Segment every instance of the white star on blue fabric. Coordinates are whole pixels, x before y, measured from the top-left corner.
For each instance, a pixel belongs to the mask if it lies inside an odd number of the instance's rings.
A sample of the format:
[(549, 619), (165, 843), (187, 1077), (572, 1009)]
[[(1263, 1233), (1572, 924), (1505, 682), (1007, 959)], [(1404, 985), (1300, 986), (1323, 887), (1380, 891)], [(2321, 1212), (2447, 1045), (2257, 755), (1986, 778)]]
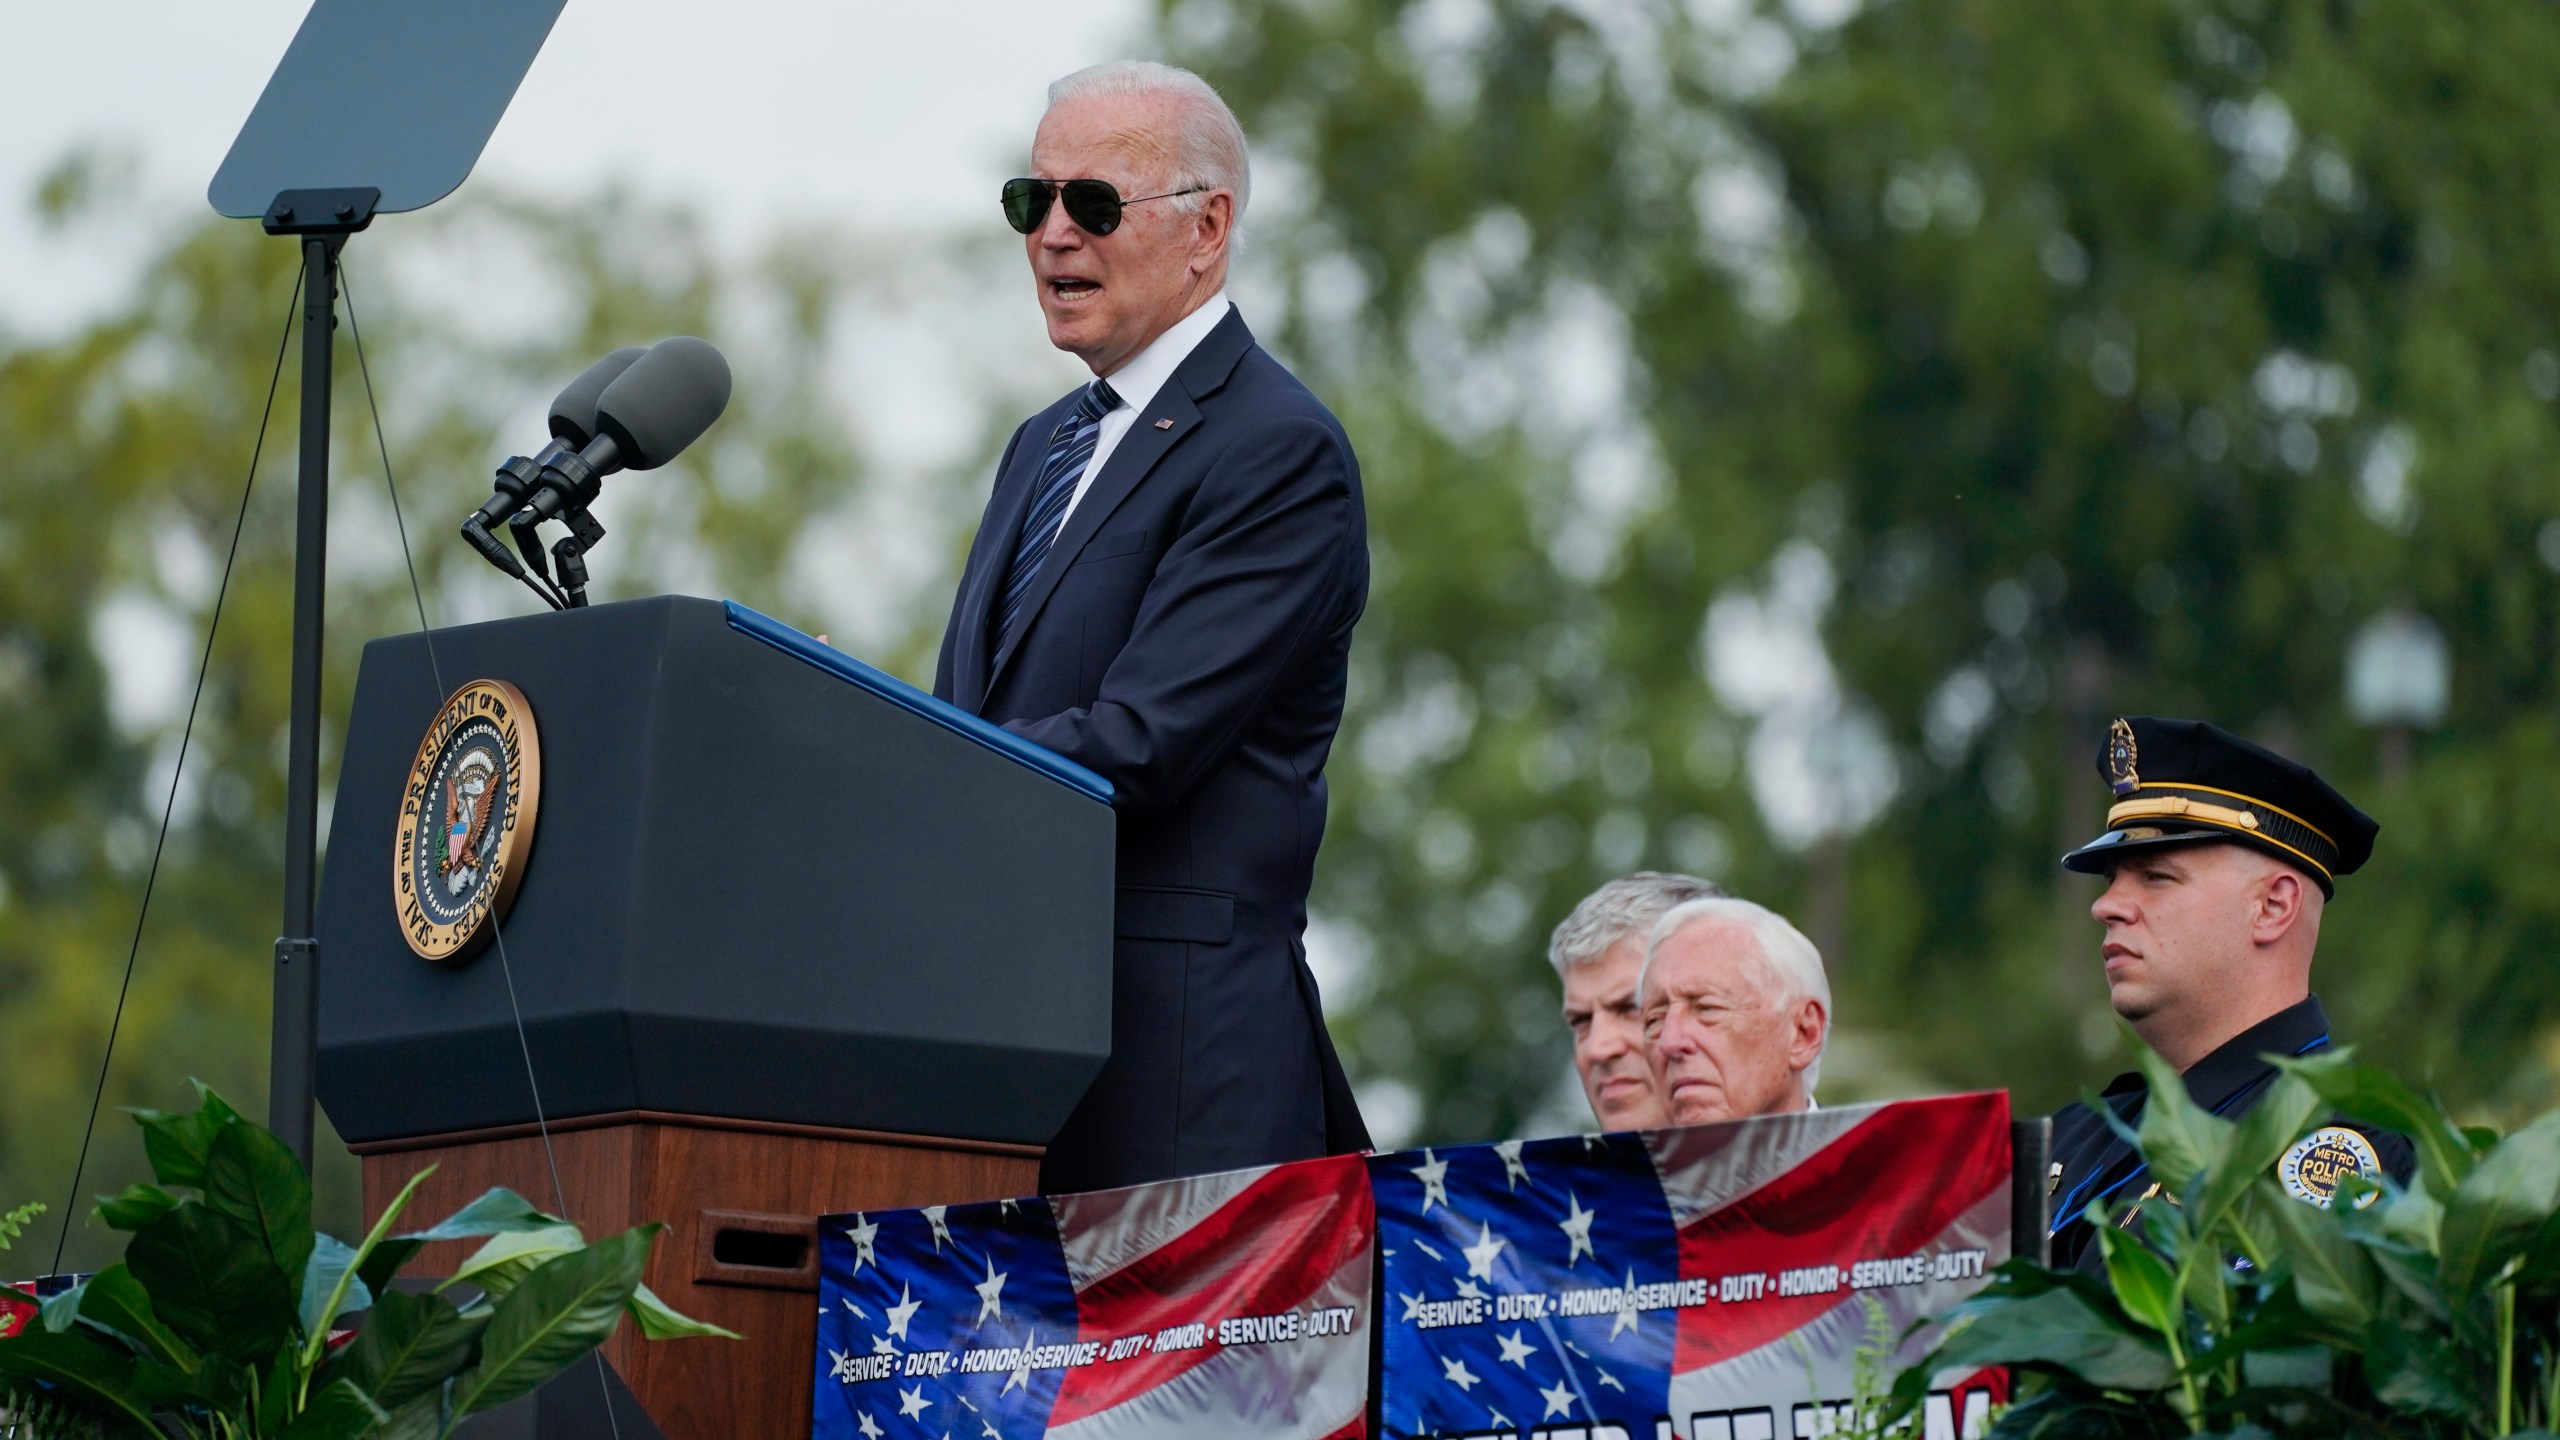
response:
[(1534, 1352), (1532, 1347), (1525, 1342), (1523, 1331), (1516, 1328), (1510, 1335), (1498, 1337), (1500, 1349), (1499, 1360), (1525, 1370), (1529, 1359)]
[(937, 1255), (944, 1243), (951, 1239), (946, 1217), (948, 1205), (924, 1206), (921, 1211), (931, 1227), (931, 1236)]
[(901, 1282), (901, 1304), (887, 1308), (888, 1323), (887, 1328), (889, 1334), (901, 1339), (908, 1339), (908, 1325), (922, 1303), (913, 1300), (906, 1284)]
[(1462, 1252), (1467, 1258), (1469, 1272), (1472, 1277), (1488, 1281), (1493, 1279), (1493, 1264), (1507, 1243), (1491, 1235), (1489, 1222), (1480, 1222), (1480, 1237), (1475, 1244), (1464, 1248)]
[(867, 1221), (867, 1216), (857, 1212), (855, 1225), (846, 1229), (844, 1233), (855, 1245), (853, 1273), (857, 1274), (866, 1263), (876, 1264), (875, 1242), (879, 1227), (876, 1223)]
[(1569, 1242), (1568, 1269), (1578, 1257), (1588, 1256), (1597, 1257), (1589, 1234), (1597, 1213), (1584, 1210), (1579, 1204), (1578, 1197), (1569, 1191), (1569, 1213), (1559, 1224)]
[(933, 1403), (925, 1397), (921, 1386), (911, 1389), (900, 1387), (899, 1410), (903, 1418), (916, 1418)]
[(1553, 1388), (1539, 1391), (1540, 1396), (1546, 1407), (1543, 1419), (1550, 1419), (1564, 1415), (1570, 1415), (1575, 1398), (1574, 1392), (1560, 1379)]
[(1457, 1286), (1457, 1293), (1461, 1298), (1480, 1299), (1486, 1298), (1485, 1293), (1473, 1280), (1461, 1278)]
[(866, 1321), (870, 1318), (866, 1311), (849, 1299), (840, 1296), (840, 1302), (848, 1312)]
[(1598, 1383), (1625, 1393), (1625, 1385), (1604, 1369), (1594, 1366)]
[(1455, 1386), (1463, 1393), (1480, 1381), (1459, 1358), (1444, 1358), (1442, 1362), (1446, 1381)]
[(1505, 1164), (1506, 1189), (1515, 1189), (1517, 1183), (1530, 1179), (1522, 1156), (1526, 1141), (1515, 1139), (1494, 1144), (1492, 1148)]
[(977, 1323), (984, 1324), (991, 1316), (1001, 1321), (1002, 1311), (1000, 1296), (1008, 1276), (993, 1270), (991, 1255), (986, 1259), (987, 1277), (974, 1287), (981, 1301)]
[(1422, 1183), (1424, 1190), (1422, 1206), (1419, 1213), (1426, 1214), (1435, 1200), (1445, 1206), (1449, 1202), (1446, 1186), (1447, 1161), (1438, 1159), (1431, 1149), (1425, 1148), (1425, 1164), (1411, 1168), (1410, 1172)]
[(847, 1352), (830, 1348), (830, 1378), (843, 1383), (852, 1383), (855, 1369), (854, 1357)]
[(1620, 1292), (1620, 1304), (1612, 1323), (1609, 1338), (1613, 1343), (1621, 1332), (1632, 1330), (1640, 1333), (1640, 1317), (1635, 1304), (1635, 1283), (1631, 1268), (1627, 1271), (1625, 1283)]
[(885, 1434), (884, 1430), (867, 1411), (857, 1411), (859, 1428), (867, 1440), (880, 1440)]
[(1426, 1302), (1422, 1294), (1399, 1295), (1405, 1306), (1403, 1322), (1407, 1324), (1416, 1323)]
[(895, 1347), (888, 1338), (876, 1335), (873, 1339), (873, 1354), (878, 1355), (894, 1355), (898, 1353)]
[(998, 1398), (1018, 1387), (1026, 1388), (1030, 1371), (1029, 1357), (1037, 1346), (1036, 1327), (1026, 1337), (1020, 1352), (1024, 1361), (1021, 1366), (1010, 1371)]

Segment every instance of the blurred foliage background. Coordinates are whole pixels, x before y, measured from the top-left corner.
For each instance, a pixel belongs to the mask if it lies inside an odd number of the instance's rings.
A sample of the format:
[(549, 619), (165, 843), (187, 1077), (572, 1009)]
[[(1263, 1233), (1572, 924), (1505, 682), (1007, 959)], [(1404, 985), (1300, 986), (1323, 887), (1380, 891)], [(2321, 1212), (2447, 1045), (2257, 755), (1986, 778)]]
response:
[[(2118, 712), (2209, 716), (2312, 762), (2384, 822), (2376, 861), (2342, 886), (2316, 978), (2344, 1037), (2486, 1115), (2549, 1103), (2560, 1088), (2560, 891), (2536, 819), (2560, 812), (2560, 737), (2550, 660), (2560, 585), (2560, 486), (2550, 472), (2560, 388), (2560, 187), (2539, 141), (2560, 131), (2560, 12), (2391, 0), (1933, 0), (1568, 4), (1510, 0), (1184, 0), (1161, 11), (1153, 49), (1219, 84), (1255, 138), (1258, 190), (1236, 292), (1260, 335), (1344, 416), (1366, 469), (1376, 577), (1341, 744), (1313, 938), (1337, 1028), (1383, 1139), (1453, 1141), (1580, 1125), (1543, 937), (1583, 892), (1639, 865), (1703, 872), (1798, 919), (1830, 958), (1840, 1011), (1826, 1100), (1997, 1085), (2044, 1109), (2117, 1068), (2084, 880), (2052, 863), (2103, 815), (2090, 755)], [(754, 255), (720, 252), (686, 211), (607, 192), (568, 206), (473, 192), (351, 245), (349, 281), (431, 619), (456, 624), (530, 606), (449, 537), (497, 458), (532, 447), (548, 393), (601, 350), (674, 332), (711, 335), (739, 366), (737, 402), (694, 455), (610, 500), (602, 589), (733, 594), (923, 680), (996, 445), (1070, 377), (1054, 356), (983, 355), (963, 368), (981, 444), (965, 463), (902, 473), (842, 403), (883, 313), (962, 331), (974, 306), (1027, 306), (1010, 238), (777, 230)], [(123, 305), (70, 333), (0, 343), (0, 1054), (0, 1193), (62, 1203), (293, 283), (293, 247), (210, 219), (171, 236)], [(173, 1103), (186, 1074), (259, 1104), (278, 881), (294, 388), (287, 365), (163, 859), (108, 1103)], [(333, 717), (364, 639), (418, 623), (353, 345), (341, 343), (330, 607)], [(115, 221), (114, 166), (72, 156), (34, 198), (66, 245)], [(522, 324), (487, 334), (438, 300), (460, 288), (521, 298)], [(127, 1125), (108, 1117), (84, 1192), (140, 1174)], [(353, 1166), (338, 1156), (326, 1183), (346, 1225)]]

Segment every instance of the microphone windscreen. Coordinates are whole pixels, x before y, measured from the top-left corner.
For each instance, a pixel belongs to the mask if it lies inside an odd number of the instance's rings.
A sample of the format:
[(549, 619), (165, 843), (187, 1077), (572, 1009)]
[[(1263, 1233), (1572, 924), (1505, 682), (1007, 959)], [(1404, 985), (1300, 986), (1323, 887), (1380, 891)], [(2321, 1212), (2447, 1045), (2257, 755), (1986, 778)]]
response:
[(597, 434), (597, 405), (605, 389), (648, 352), (645, 347), (629, 346), (615, 350), (593, 364), (560, 392), (551, 406), (549, 421), (551, 434), (574, 448), (582, 448)]
[(645, 471), (664, 465), (697, 439), (723, 413), (731, 393), (731, 374), (724, 356), (705, 340), (680, 336), (661, 341), (605, 388), (598, 404), (598, 428), (615, 441), (625, 466)]

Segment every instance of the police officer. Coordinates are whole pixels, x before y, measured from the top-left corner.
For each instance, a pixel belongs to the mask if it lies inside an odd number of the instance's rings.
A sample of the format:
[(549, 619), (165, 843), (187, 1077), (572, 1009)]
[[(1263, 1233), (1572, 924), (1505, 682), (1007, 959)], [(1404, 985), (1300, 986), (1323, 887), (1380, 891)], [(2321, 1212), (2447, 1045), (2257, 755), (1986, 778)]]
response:
[[(2102, 954), (2112, 1007), (2182, 1078), (2193, 1101), (2215, 1114), (2235, 1119), (2264, 1097), (2279, 1073), (2268, 1057), (2313, 1054), (2331, 1045), (2330, 1025), (2309, 981), (2322, 915), (2340, 877), (2368, 859), (2379, 826), (2306, 767), (2204, 722), (2134, 717), (2114, 721), (2096, 763), (2115, 796), (2105, 833), (2061, 859), (2066, 868), (2109, 878), (2090, 912), (2104, 927)], [(2091, 1200), (2138, 1206), (2159, 1189), (2136, 1154), (2089, 1106), (2076, 1104), (2054, 1116), (2051, 1215), (2054, 1265), (2098, 1272), (2102, 1253), (2082, 1212)], [(2415, 1157), (2407, 1139), (2391, 1133), (2333, 1121), (2291, 1148), (2278, 1171), (2295, 1197), (2325, 1206), (2346, 1171), (2407, 1180)], [(2116, 1077), (2101, 1100), (2125, 1125), (2139, 1127), (2146, 1082), (2135, 1073)]]

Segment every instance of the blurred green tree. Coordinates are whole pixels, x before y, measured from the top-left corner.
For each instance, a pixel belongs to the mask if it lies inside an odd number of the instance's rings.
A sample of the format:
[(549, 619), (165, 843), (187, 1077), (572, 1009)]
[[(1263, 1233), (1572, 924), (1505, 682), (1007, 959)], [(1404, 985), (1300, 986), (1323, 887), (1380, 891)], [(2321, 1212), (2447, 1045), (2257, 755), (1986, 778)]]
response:
[[(1378, 567), (1317, 901), (1337, 945), (1368, 962), (1339, 1019), (1358, 1070), (1413, 1101), (1420, 1135), (1466, 1140), (1573, 1117), (1542, 934), (1594, 882), (1639, 864), (1699, 869), (1798, 918), (1831, 958), (1842, 1027), (1825, 1090), (1842, 1097), (1991, 1084), (2047, 1107), (2118, 1067), (2083, 881), (2053, 863), (2103, 820), (2089, 755), (2117, 712), (2203, 714), (2310, 760), (2385, 822), (2377, 861), (2342, 887), (2317, 978), (2345, 1037), (2476, 1107), (2537, 1103), (2552, 1082), (2560, 889), (2532, 856), (2560, 789), (2551, 659), (2560, 547), (2553, 453), (2559, 184), (2535, 143), (2560, 124), (2544, 75), (2560, 54), (2560, 15), (2387, 0), (1943, 0), (1587, 5), (1525, 0), (1174, 0), (1160, 12), (1167, 57), (1202, 70), (1237, 105), (1281, 200), (1255, 239), (1284, 303), (1264, 328), (1343, 413), (1366, 462)], [(2377, 621), (2415, 645), (2364, 652), (2412, 698), (2359, 715), (2346, 696), (2350, 660)], [(2429, 713), (2430, 661), (2449, 657), (2450, 703)]]

